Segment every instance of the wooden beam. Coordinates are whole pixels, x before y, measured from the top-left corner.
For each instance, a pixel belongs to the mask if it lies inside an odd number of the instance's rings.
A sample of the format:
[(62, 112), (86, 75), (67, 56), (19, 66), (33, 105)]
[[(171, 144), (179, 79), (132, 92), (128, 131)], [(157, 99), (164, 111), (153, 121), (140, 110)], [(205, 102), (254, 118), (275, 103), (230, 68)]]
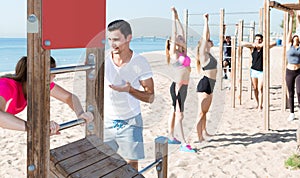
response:
[(47, 178), (50, 174), (49, 168), (50, 144), (49, 128), (50, 118), (50, 84), (49, 86), (50, 78), (50, 51), (47, 51), (42, 48), (41, 31), (41, 24), (42, 14), (41, 1), (27, 0), (27, 11), (28, 23), (34, 21), (36, 25), (36, 30), (27, 29), (27, 54), (28, 58), (27, 63), (27, 104), (27, 124), (28, 128), (27, 135), (27, 177), (33, 178), (40, 177)]
[(269, 7), (275, 8), (279, 10), (285, 11), (289, 12), (287, 11), (293, 10), (291, 9), (286, 6), (275, 1), (270, 1), (269, 3)]
[(96, 135), (102, 140), (103, 140), (103, 128), (104, 104), (104, 61), (105, 56), (104, 52), (105, 52), (104, 48), (87, 48), (86, 53), (86, 64), (95, 64), (95, 69), (88, 70), (86, 73), (86, 106), (88, 111), (92, 111), (94, 115), (94, 121), (88, 125), (86, 131), (86, 135), (91, 135), (95, 134)]
[(286, 76), (286, 67), (287, 63), (286, 56), (286, 48), (287, 40), (290, 40), (288, 39), (287, 38), (288, 30), (289, 16), (288, 12), (286, 12), (284, 13), (283, 34), (283, 39), (282, 44), (283, 48), (282, 65), (282, 94), (281, 99), (282, 97), (281, 110), (284, 111), (285, 111), (287, 107), (287, 90), (285, 78)]
[(238, 31), (238, 45), (239, 43), (238, 50), (238, 78), (239, 76), (238, 81), (238, 98), (240, 106), (242, 103), (242, 77), (243, 79), (242, 75), (243, 71), (242, 73), (242, 65), (243, 67), (242, 63), (243, 47), (241, 45), (241, 41), (243, 41), (243, 34), (244, 20), (240, 20), (239, 22)]
[(269, 129), (270, 124), (269, 121), (269, 112), (270, 94), (269, 89), (270, 83), (269, 78), (270, 80), (270, 61), (269, 57), (270, 53), (269, 47), (270, 41), (270, 11), (269, 0), (265, 0), (264, 5), (264, 21), (263, 26), (264, 24), (263, 33), (264, 38), (263, 43), (264, 43), (263, 52), (263, 61), (264, 59), (263, 68), (263, 109), (264, 123), (264, 127), (267, 132)]
[(222, 7), (220, 10), (220, 22), (219, 27), (220, 25), (219, 40), (219, 63), (221, 67), (221, 71), (219, 72), (218, 73), (218, 78), (221, 80), (218, 80), (220, 85), (218, 86), (220, 86), (220, 90), (222, 90), (222, 82), (223, 78), (222, 76), (223, 72), (222, 68), (223, 58), (223, 45), (225, 32), (224, 29), (224, 17), (225, 11)]
[(231, 53), (231, 89), (230, 87), (231, 93), (231, 104), (232, 108), (235, 108), (235, 104), (236, 88), (235, 90), (236, 86), (236, 37), (234, 36), (232, 37), (231, 46), (232, 44)]

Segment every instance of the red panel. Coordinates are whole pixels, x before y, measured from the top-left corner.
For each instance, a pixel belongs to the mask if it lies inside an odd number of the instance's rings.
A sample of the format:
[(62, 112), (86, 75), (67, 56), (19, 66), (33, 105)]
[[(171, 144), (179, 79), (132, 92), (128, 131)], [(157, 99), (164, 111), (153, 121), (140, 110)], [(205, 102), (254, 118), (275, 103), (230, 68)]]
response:
[[(42, 0), (42, 44), (44, 49), (52, 49), (75, 48), (81, 48), (102, 47), (105, 45), (101, 43), (105, 38), (106, 4), (106, 0)], [(50, 41), (50, 45), (46, 45), (46, 41)]]

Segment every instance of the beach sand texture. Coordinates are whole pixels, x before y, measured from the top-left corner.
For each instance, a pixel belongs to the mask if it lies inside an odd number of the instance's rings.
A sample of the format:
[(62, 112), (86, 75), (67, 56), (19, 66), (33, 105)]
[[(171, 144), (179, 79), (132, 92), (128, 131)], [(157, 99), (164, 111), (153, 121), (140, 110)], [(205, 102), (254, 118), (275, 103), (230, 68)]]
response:
[[(288, 111), (281, 112), (282, 56), (282, 47), (271, 48), (270, 112), (270, 131), (264, 131), (263, 112), (257, 112), (255, 100), (250, 100), (249, 83), (249, 70), (243, 70), (243, 84), (242, 105), (236, 104), (236, 108), (231, 107), (230, 85), (229, 80), (223, 80), (223, 89), (217, 84), (214, 94), (213, 103), (209, 113), (207, 126), (210, 133), (216, 135), (198, 144), (195, 125), (198, 121), (197, 117), (197, 95), (195, 90), (201, 74), (196, 74), (194, 58), (194, 49), (189, 51), (193, 61), (191, 78), (185, 108), (185, 117), (183, 121), (185, 136), (190, 144), (197, 149), (197, 153), (191, 153), (179, 152), (179, 145), (169, 145), (168, 177), (173, 178), (223, 177), (299, 177), (300, 171), (286, 169), (283, 162), (296, 151), (296, 137), (295, 133), (298, 125), (300, 114), (298, 109), (295, 109), (297, 120), (291, 122), (285, 121), (289, 114)], [(168, 130), (167, 125), (172, 109), (169, 88), (172, 81), (173, 71), (166, 63), (163, 51), (142, 54), (150, 61), (154, 74), (156, 100), (151, 104), (141, 103), (144, 122), (144, 135), (146, 158), (140, 161), (140, 170), (154, 161), (154, 139), (159, 136), (167, 136)], [(0, 129), (0, 157), (0, 174), (0, 178), (26, 177), (26, 133)], [(84, 106), (85, 100), (85, 75), (81, 72), (57, 75), (57, 83), (78, 95)], [(50, 137), (51, 149), (74, 141), (84, 137), (84, 127), (77, 126), (70, 129), (62, 131), (60, 135)], [(76, 118), (75, 114), (63, 103), (51, 98), (51, 119), (60, 123)], [(154, 168), (143, 174), (148, 178), (158, 177)], [(249, 68), (249, 58), (244, 58), (244, 68)], [(22, 118), (26, 118), (26, 110), (18, 115)], [(213, 55), (218, 56), (217, 48), (214, 48)], [(245, 55), (250, 52), (245, 49)]]

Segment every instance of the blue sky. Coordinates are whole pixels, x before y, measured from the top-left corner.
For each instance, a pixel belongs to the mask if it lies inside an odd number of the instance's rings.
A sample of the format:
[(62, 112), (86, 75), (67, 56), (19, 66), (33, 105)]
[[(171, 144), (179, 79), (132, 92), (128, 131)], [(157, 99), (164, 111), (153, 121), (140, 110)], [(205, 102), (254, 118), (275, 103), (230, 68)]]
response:
[[(208, 12), (209, 13), (216, 13), (220, 12), (220, 8), (225, 8), (225, 13), (236, 12), (258, 12), (259, 8), (263, 7), (264, 0), (207, 0), (209, 1), (199, 0), (107, 0), (107, 22), (117, 19), (124, 19), (129, 20), (147, 18), (149, 17), (167, 19), (171, 19), (171, 13), (170, 8), (173, 4), (179, 12), (180, 19), (184, 19), (182, 17), (184, 9), (188, 9), (188, 12), (192, 14), (196, 14)], [(27, 5), (26, 7), (27, 0), (0, 0), (0, 37), (26, 37), (26, 17)], [(281, 32), (282, 30), (279, 26), (283, 18), (283, 12), (272, 8), (271, 13), (271, 31), (276, 32)], [(243, 18), (245, 23), (250, 23), (250, 21), (258, 19), (258, 15), (227, 15), (225, 18), (225, 23), (236, 23)], [(189, 24), (201, 24), (202, 18), (203, 17), (194, 15), (189, 18)], [(209, 23), (218, 24), (219, 16), (212, 16)], [(279, 0), (276, 2), (285, 3), (291, 3), (298, 2), (298, 0)], [(190, 27), (197, 31), (201, 28), (196, 26), (194, 27)], [(159, 30), (160, 26), (154, 26), (154, 28)], [(211, 27), (213, 29), (219, 27)]]

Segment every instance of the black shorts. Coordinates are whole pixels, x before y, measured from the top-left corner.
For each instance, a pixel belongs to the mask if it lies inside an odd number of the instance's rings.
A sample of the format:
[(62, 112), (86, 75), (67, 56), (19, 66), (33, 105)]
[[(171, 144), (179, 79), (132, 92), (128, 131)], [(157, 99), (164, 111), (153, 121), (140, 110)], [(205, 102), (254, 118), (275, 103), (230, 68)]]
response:
[(187, 93), (188, 85), (181, 85), (181, 86), (178, 92), (178, 95), (176, 95), (176, 89), (175, 91), (176, 85), (176, 84), (177, 83), (173, 82), (170, 87), (170, 92), (172, 99), (172, 104), (174, 107), (174, 111), (176, 111), (176, 104), (177, 100), (178, 100), (180, 111), (181, 112), (185, 111), (184, 110), (184, 103), (186, 99)]
[(211, 94), (213, 92), (216, 81), (216, 80), (208, 78), (209, 77), (205, 76), (198, 82), (197, 88), (197, 92), (204, 92), (208, 94)]
[[(225, 58), (222, 60), (228, 62), (228, 67), (231, 68), (231, 58)], [(222, 62), (222, 67), (224, 67), (223, 63)]]

